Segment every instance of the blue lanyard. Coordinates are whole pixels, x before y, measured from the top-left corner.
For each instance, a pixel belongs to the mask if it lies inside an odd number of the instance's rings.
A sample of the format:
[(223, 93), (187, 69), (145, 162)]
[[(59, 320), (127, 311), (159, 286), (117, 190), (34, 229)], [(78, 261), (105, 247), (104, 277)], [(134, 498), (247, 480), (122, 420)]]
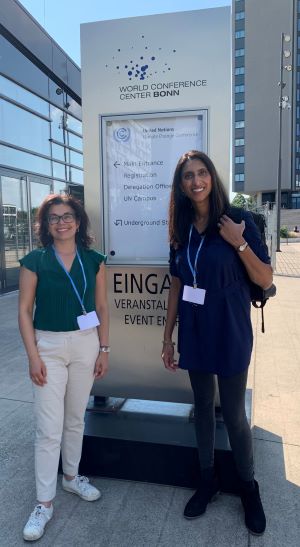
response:
[(187, 250), (187, 258), (190, 269), (193, 276), (193, 287), (197, 289), (196, 274), (197, 270), (196, 269), (198, 258), (205, 238), (205, 234), (202, 238), (196, 253), (194, 264), (194, 267), (192, 267), (190, 256), (190, 244), (193, 227), (193, 225), (191, 225), (189, 235), (189, 240)]
[(57, 252), (54, 246), (55, 245), (52, 245), (55, 255), (56, 258), (59, 263), (65, 272), (71, 283), (74, 291), (79, 301), (84, 315), (87, 313), (84, 306), (84, 299), (87, 287), (87, 282), (85, 273), (83, 265), (76, 246), (76, 255), (80, 264), (84, 281), (84, 289), (82, 298), (81, 298), (72, 278), (71, 277), (58, 253)]

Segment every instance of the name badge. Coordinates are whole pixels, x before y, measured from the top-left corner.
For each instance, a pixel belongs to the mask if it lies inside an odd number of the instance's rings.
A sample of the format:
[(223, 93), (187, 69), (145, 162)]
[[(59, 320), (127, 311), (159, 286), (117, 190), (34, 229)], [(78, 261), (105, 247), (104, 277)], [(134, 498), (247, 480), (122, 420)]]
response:
[(78, 316), (77, 318), (77, 322), (80, 330), (85, 330), (99, 326), (100, 324), (98, 317), (95, 311), (92, 311), (88, 313), (87, 314)]
[(190, 286), (185, 285), (184, 287), (183, 296), (183, 300), (191, 303), (203, 305), (204, 303), (205, 298), (206, 290), (199, 288), (194, 288)]

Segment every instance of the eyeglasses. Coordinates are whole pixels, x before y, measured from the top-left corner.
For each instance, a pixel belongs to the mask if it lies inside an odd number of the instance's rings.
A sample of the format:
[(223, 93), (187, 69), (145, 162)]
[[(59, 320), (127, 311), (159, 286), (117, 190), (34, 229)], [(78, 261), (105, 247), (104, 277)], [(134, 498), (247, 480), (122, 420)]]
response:
[(62, 219), (64, 223), (70, 223), (74, 221), (75, 219), (75, 214), (73, 213), (63, 213), (65, 214), (61, 215), (52, 214), (48, 216), (48, 223), (51, 225), (58, 224), (61, 219)]

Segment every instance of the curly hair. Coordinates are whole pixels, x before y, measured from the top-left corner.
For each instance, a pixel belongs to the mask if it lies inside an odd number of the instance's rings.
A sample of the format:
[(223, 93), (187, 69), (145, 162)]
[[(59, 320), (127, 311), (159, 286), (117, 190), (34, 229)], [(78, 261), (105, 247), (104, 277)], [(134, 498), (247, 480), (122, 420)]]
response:
[(37, 212), (35, 227), (35, 231), (43, 248), (53, 243), (53, 238), (48, 230), (48, 218), (49, 210), (52, 205), (59, 205), (61, 204), (69, 206), (75, 214), (76, 219), (79, 224), (78, 230), (75, 237), (76, 243), (88, 249), (94, 240), (89, 231), (90, 225), (88, 217), (81, 202), (70, 195), (50, 194), (44, 199)]
[(182, 170), (187, 161), (194, 160), (199, 160), (203, 162), (210, 174), (212, 182), (212, 189), (209, 198), (210, 207), (208, 225), (206, 229), (207, 234), (211, 233), (217, 230), (217, 224), (220, 217), (229, 207), (229, 200), (226, 191), (220, 178), (212, 161), (204, 152), (192, 150), (182, 155), (179, 160), (175, 169), (170, 199), (169, 210), (169, 239), (172, 246), (183, 246), (187, 240), (190, 227), (195, 218), (195, 212), (189, 199), (181, 190), (182, 176)]

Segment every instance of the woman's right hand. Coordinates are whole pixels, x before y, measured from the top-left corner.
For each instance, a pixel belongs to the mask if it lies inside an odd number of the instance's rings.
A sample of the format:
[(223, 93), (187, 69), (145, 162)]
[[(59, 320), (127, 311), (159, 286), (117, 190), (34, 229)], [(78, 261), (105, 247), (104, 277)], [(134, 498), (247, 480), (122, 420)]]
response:
[(178, 369), (178, 365), (176, 360), (174, 360), (174, 346), (171, 342), (170, 344), (163, 344), (163, 350), (161, 356), (164, 363), (165, 368), (170, 371), (174, 372)]
[(37, 385), (38, 386), (45, 386), (43, 385), (47, 383), (47, 370), (45, 365), (41, 358), (38, 356), (34, 358), (29, 360), (29, 375), (33, 383)]

